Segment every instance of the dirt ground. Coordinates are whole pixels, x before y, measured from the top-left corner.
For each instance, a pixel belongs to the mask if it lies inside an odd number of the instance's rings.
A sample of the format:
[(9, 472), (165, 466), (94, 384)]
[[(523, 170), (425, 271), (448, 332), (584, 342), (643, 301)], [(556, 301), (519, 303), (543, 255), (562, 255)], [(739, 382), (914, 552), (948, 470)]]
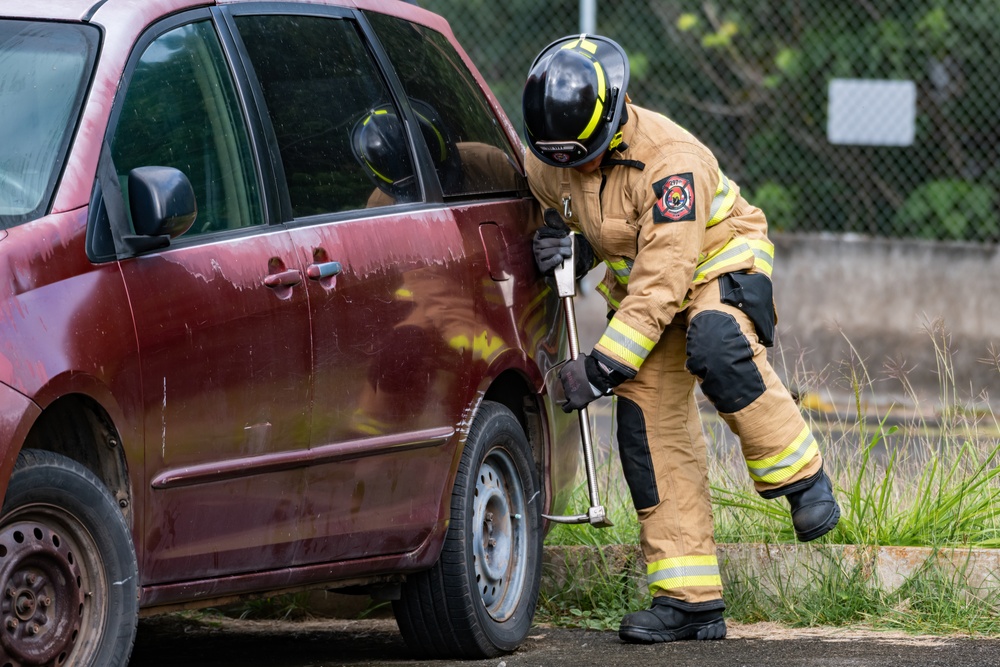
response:
[(415, 659), (408, 651), (391, 619), (286, 621), (250, 621), (227, 618), (180, 614), (142, 619), (130, 667), (332, 667), (342, 665), (429, 667), (579, 667), (590, 664), (605, 667), (689, 666), (708, 667), (758, 666), (779, 667), (928, 667), (933, 666), (994, 667), (1000, 664), (1000, 640), (963, 637), (916, 637), (903, 634), (839, 628), (789, 629), (770, 624), (743, 625), (730, 623), (727, 640), (712, 642), (681, 642), (667, 645), (639, 646), (622, 644), (615, 633), (535, 627), (522, 647), (513, 654), (492, 659), (471, 661)]

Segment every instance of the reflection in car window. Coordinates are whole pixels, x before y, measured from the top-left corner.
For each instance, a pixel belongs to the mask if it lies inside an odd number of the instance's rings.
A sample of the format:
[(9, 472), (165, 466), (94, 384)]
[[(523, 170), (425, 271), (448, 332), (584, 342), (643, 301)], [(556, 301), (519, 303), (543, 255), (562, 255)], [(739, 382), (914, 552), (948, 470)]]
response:
[(478, 195), (527, 189), (509, 154), (509, 145), (473, 76), (445, 36), (433, 30), (394, 17), (372, 13), (369, 18), (401, 79), (408, 97), (433, 107), (458, 150), (461, 161), (462, 179), (441, 179), (445, 196)]
[(47, 208), (49, 196), (64, 158), (90, 74), (98, 38), (97, 32), (88, 27), (53, 23), (1, 20), (0, 25), (0, 230), (38, 216)]
[(196, 196), (198, 217), (187, 235), (240, 228), (263, 223), (257, 182), (251, 156), (247, 129), (238, 106), (234, 85), (215, 30), (207, 20), (176, 28), (159, 37), (144, 51), (132, 77), (112, 145), (112, 155), (127, 199), (126, 181), (129, 170), (140, 166), (155, 165), (178, 168), (188, 176)]
[[(370, 58), (352, 21), (320, 17), (266, 15), (236, 17), (237, 25), (261, 85), (278, 141), (294, 217), (350, 210), (417, 199), (418, 193), (405, 135), (383, 120), (397, 117), (386, 86)], [(373, 184), (392, 190), (385, 198), (373, 197)], [(373, 147), (376, 142), (381, 152), (358, 153), (361, 146)], [(370, 157), (374, 155), (386, 158), (384, 163)]]

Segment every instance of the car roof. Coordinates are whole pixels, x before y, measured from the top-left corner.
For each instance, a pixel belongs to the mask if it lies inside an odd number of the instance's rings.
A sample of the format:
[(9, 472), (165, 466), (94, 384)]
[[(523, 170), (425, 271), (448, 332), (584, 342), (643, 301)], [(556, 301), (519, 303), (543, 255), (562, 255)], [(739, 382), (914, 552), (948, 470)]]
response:
[(158, 15), (177, 9), (216, 4), (202, 0), (155, 0), (143, 2), (123, 2), (119, 0), (46, 0), (46, 2), (7, 4), (0, 11), (4, 17), (17, 18), (33, 18), (75, 21), (88, 20), (106, 4), (117, 11), (126, 7), (134, 14), (150, 13)]
[[(11, 3), (0, 8), (0, 16), (12, 18), (36, 18), (52, 20), (83, 21), (93, 20), (98, 23), (108, 20), (118, 21), (149, 20), (177, 11), (198, 7), (240, 4), (247, 2), (259, 2), (260, 0), (151, 0), (137, 1), (133, 0), (47, 0), (43, 3)], [(283, 0), (303, 4), (332, 5), (388, 13), (424, 23), (436, 24), (434, 14), (421, 9), (411, 2), (400, 0)]]

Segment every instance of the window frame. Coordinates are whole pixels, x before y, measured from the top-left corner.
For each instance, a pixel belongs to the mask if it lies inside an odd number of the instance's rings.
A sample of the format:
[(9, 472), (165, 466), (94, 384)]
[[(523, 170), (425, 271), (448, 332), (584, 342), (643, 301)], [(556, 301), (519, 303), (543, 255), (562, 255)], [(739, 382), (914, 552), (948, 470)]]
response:
[[(261, 158), (262, 131), (258, 111), (249, 107), (247, 90), (249, 82), (241, 60), (234, 56), (234, 45), (227, 27), (219, 19), (219, 12), (213, 8), (199, 8), (170, 16), (149, 26), (132, 44), (104, 133), (104, 144), (110, 146), (118, 129), (126, 98), (139, 62), (150, 45), (171, 30), (193, 23), (207, 21), (215, 32), (233, 85), (238, 109), (234, 110), (243, 121), (246, 130), (251, 164), (245, 165), (256, 181), (263, 223), (235, 229), (211, 231), (202, 234), (184, 235), (171, 240), (169, 245), (150, 254), (178, 248), (216, 242), (220, 240), (262, 233), (273, 230), (277, 220), (272, 171), (268, 160)], [(107, 219), (107, 225), (118, 225), (119, 234), (111, 233), (112, 237), (133, 233), (126, 220), (109, 220), (104, 198), (116, 195), (103, 192), (99, 181), (95, 186), (91, 199), (87, 236), (87, 255), (95, 263), (118, 260), (133, 256), (125, 248), (117, 247), (110, 254), (97, 246), (96, 237), (102, 230), (97, 229)], [(106, 158), (102, 155), (99, 174)], [(125, 206), (123, 196), (120, 205)]]
[[(430, 153), (421, 133), (413, 130), (419, 127), (416, 115), (406, 100), (402, 84), (361, 10), (343, 7), (263, 1), (243, 3), (218, 9), (224, 14), (249, 80), (249, 85), (265, 131), (270, 159), (274, 167), (275, 184), (279, 192), (281, 222), (288, 228), (378, 216), (404, 210), (408, 212), (439, 208), (445, 205)], [(249, 15), (303, 16), (351, 21), (356, 28), (362, 45), (385, 84), (391, 100), (404, 119), (409, 151), (419, 185), (422, 200), (366, 209), (330, 212), (295, 218), (292, 214), (292, 207), (276, 135), (266, 105), (261, 87), (235, 22), (236, 17)]]
[[(473, 201), (532, 197), (524, 170), (523, 145), (513, 142), (506, 129), (507, 125), (498, 115), (498, 108), (491, 93), (483, 87), (481, 76), (467, 61), (468, 56), (461, 47), (447, 34), (425, 24), (410, 21), (422, 29), (438, 34), (458, 55), (465, 69), (461, 74), (463, 78), (468, 75), (473, 88), (480, 98), (486, 111), (497, 128), (504, 142), (508, 156), (513, 161), (512, 165), (523, 180), (523, 189), (480, 193), (443, 195), (439, 184), (438, 193), (445, 203), (451, 205)], [(399, 76), (387, 51), (382, 45), (375, 28), (368, 19), (368, 14), (376, 14), (400, 21), (409, 20), (394, 14), (369, 11), (363, 11), (361, 20), (367, 37), (377, 51), (379, 56), (384, 62), (384, 67), (392, 73), (394, 85), (398, 87), (398, 94), (404, 99), (408, 99), (405, 86)], [(436, 171), (427, 152), (427, 148), (421, 137), (421, 144), (428, 159), (426, 166), (434, 175), (436, 181)]]

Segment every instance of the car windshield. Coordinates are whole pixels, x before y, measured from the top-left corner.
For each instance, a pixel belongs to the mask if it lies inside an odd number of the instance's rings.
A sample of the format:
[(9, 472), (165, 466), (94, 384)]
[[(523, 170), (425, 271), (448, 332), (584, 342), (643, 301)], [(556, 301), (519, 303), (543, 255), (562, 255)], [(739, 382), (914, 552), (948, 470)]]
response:
[(99, 36), (96, 29), (86, 25), (10, 20), (0, 20), (0, 228), (4, 229), (42, 215), (48, 209), (54, 186), (62, 168), (69, 142), (72, 137), (93, 65)]

